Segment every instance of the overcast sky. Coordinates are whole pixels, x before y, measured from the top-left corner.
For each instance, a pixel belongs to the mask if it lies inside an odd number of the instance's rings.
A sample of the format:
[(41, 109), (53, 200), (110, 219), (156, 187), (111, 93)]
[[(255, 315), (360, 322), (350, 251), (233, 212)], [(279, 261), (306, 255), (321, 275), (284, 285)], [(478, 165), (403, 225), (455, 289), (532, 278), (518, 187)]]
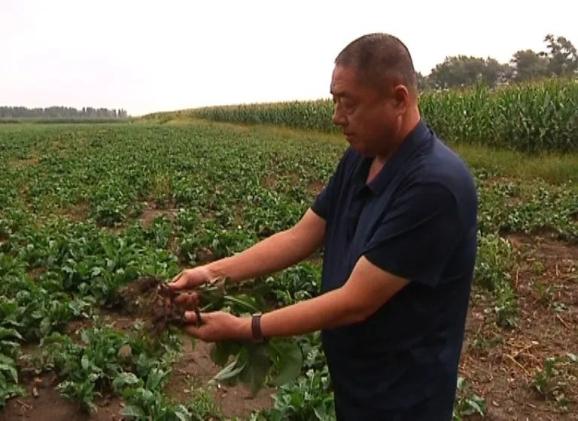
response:
[(0, 0), (0, 105), (22, 105), (30, 107), (43, 107), (54, 105), (124, 108), (133, 116), (155, 111), (196, 107), (206, 105), (327, 97), (334, 56), (351, 40), (368, 32), (388, 32), (401, 38), (410, 49), (417, 70), (425, 74), (448, 55), (462, 54), (493, 57), (505, 63), (516, 50), (530, 48), (537, 50), (544, 49), (543, 37), (548, 33), (565, 36), (578, 46), (578, 0), (523, 1), (513, 0), (458, 1), (450, 0), (389, 1), (339, 0), (325, 1), (303, 0), (281, 1), (167, 0)]

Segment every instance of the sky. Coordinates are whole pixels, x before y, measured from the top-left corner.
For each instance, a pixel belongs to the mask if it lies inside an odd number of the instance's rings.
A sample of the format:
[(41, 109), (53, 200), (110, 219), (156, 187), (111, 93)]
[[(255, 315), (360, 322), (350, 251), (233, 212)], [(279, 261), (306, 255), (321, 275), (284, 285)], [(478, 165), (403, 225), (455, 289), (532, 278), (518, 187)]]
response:
[(426, 75), (447, 56), (462, 54), (494, 58), (506, 63), (515, 51), (530, 48), (537, 51), (545, 49), (544, 36), (549, 33), (565, 36), (578, 47), (578, 0), (487, 0), (483, 1), (423, 0), (406, 1), (324, 0), (261, 1), (189, 0), (0, 0), (0, 105), (39, 107), (61, 105), (79, 108), (86, 106), (126, 109), (133, 116), (154, 112), (212, 105), (314, 99), (328, 96), (334, 57), (352, 40), (366, 33), (385, 32), (398, 36), (410, 49), (416, 69)]

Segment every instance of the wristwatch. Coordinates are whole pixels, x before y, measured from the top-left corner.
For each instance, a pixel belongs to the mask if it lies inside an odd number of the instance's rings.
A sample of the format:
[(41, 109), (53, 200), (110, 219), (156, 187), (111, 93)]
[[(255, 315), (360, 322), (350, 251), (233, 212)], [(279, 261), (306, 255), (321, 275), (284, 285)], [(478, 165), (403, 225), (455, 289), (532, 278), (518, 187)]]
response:
[(261, 328), (261, 319), (262, 313), (256, 313), (252, 315), (251, 325), (252, 335), (253, 341), (254, 341), (258, 343), (262, 343), (267, 341), (267, 338), (264, 337)]

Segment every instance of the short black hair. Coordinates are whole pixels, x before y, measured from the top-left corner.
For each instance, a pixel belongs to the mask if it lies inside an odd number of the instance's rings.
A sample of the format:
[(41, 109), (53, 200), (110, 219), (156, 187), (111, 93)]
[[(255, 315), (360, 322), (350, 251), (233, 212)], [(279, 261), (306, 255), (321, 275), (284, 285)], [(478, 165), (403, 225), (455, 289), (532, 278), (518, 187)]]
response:
[(371, 33), (363, 36), (353, 41), (344, 48), (335, 59), (335, 65), (354, 67), (358, 71), (365, 82), (385, 91), (389, 91), (388, 83), (403, 84), (413, 93), (417, 93), (417, 77), (409, 50), (397, 37), (383, 33)]

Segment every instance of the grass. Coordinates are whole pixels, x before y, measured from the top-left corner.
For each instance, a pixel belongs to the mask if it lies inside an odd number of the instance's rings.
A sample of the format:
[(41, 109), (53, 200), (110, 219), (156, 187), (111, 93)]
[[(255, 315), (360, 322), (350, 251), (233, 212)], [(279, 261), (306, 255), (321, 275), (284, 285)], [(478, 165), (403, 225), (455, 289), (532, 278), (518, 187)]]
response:
[[(465, 160), (471, 168), (485, 171), (493, 175), (503, 177), (538, 178), (553, 184), (578, 183), (578, 153), (555, 153), (529, 154), (522, 152), (495, 148), (481, 145), (452, 144), (448, 145)], [(212, 122), (177, 113), (172, 117), (165, 120), (164, 124), (177, 126), (198, 125), (209, 127), (226, 127), (234, 131), (278, 138), (285, 140), (307, 140), (340, 144), (345, 148), (347, 144), (342, 135), (324, 132), (266, 125), (252, 125), (233, 123)], [(144, 118), (137, 121), (141, 124), (151, 123), (157, 121)]]
[(565, 154), (547, 153), (539, 155), (530, 155), (515, 151), (503, 150), (474, 145), (450, 145), (473, 169), (483, 169), (494, 173), (498, 176), (528, 178), (539, 178), (553, 184), (574, 183), (578, 182), (578, 153)]

